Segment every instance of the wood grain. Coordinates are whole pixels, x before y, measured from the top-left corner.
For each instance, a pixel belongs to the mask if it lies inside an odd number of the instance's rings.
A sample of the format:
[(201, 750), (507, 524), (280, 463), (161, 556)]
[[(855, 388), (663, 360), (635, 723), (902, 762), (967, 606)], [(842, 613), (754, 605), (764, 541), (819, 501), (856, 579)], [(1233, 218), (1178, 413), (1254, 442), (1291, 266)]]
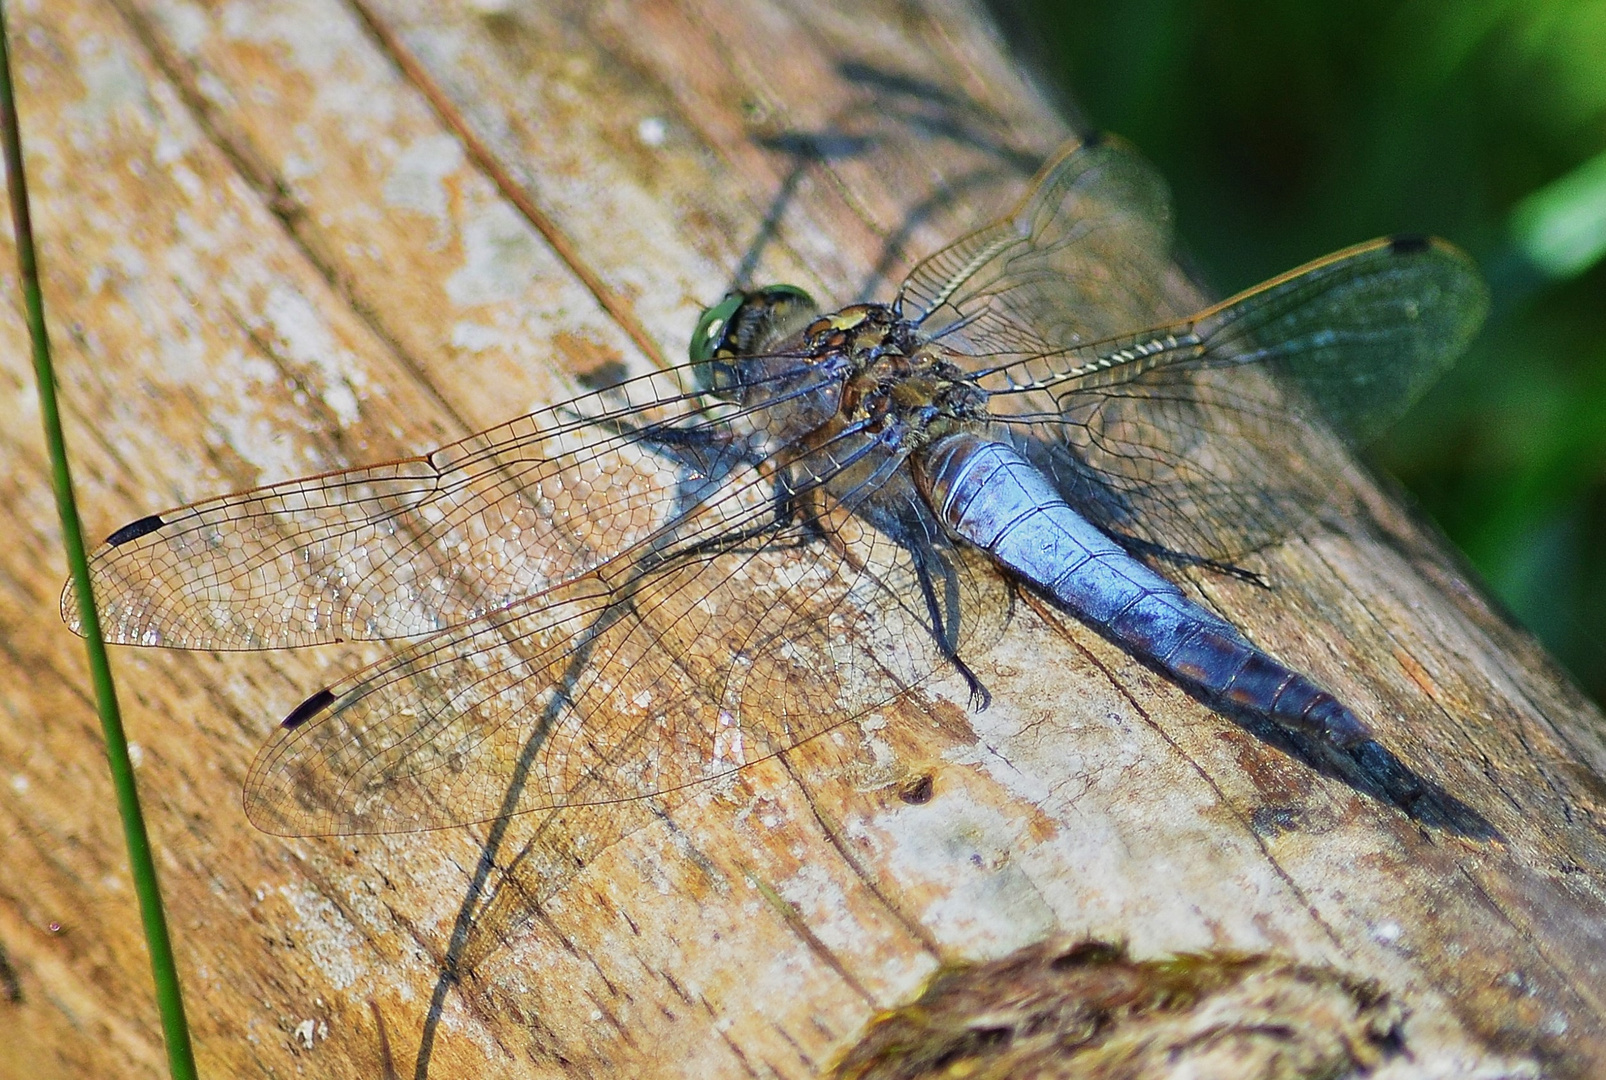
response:
[[(977, 714), (952, 678), (683, 805), (639, 808), (637, 827), (533, 911), (512, 887), (481, 912), (477, 871), (489, 839), (505, 865), (541, 823), (387, 838), (285, 841), (253, 831), (238, 805), (245, 768), (277, 717), (371, 650), (217, 656), (120, 649), (115, 658), (204, 1072), (221, 1076), (378, 1076), (382, 1018), (398, 1071), (444, 1076), (811, 1076), (840, 1061), (878, 1013), (913, 1001), (940, 966), (996, 960), (1057, 934), (1123, 943), (1136, 964), (1179, 953), (1253, 955), (1373, 982), (1405, 1019), (1378, 1076), (1590, 1076), (1606, 1071), (1606, 728), (1527, 635), (1508, 625), (1442, 547), (1356, 470), (1354, 508), (1251, 560), (1273, 589), (1194, 574), (1197, 594), (1355, 706), (1403, 762), (1490, 822), (1504, 841), (1480, 841), (1432, 827), (1261, 740), (1071, 621), (1022, 606), (1001, 643), (972, 663), (995, 697)], [(956, 4), (260, 2), (205, 5), (163, 0), (56, 0), (11, 14), (24, 137), (78, 492), (92, 533), (222, 490), (426, 449), (615, 376), (679, 358), (697, 314), (735, 279), (796, 281), (829, 301), (885, 294), (909, 261), (1004, 202), (1068, 132), (973, 9)], [(145, 960), (77, 641), (55, 613), (63, 569), (16, 304), (0, 322), (2, 490), (13, 526), (0, 556), (0, 761), (0, 946), (18, 992), (0, 999), (0, 1076), (157, 1076), (162, 1061)]]

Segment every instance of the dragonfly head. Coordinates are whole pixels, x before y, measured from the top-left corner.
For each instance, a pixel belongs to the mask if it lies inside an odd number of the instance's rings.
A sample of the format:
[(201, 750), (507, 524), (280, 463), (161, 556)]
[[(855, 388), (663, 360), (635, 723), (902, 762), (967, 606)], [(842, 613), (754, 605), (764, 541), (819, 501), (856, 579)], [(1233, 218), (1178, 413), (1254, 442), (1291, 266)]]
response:
[(729, 293), (722, 301), (702, 312), (688, 348), (699, 388), (718, 397), (735, 397), (741, 385), (734, 361), (773, 350), (817, 317), (820, 308), (807, 292), (793, 285), (777, 284), (750, 291)]

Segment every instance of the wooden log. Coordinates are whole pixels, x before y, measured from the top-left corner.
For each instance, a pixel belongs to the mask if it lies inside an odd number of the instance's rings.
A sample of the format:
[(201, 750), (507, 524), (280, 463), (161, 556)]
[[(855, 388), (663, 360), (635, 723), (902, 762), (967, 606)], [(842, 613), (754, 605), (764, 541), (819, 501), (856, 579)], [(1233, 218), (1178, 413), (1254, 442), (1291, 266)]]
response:
[[(1448, 823), (1411, 816), (1341, 769), (1316, 767), (1196, 700), (1072, 620), (1023, 604), (998, 645), (970, 661), (994, 696), (979, 714), (950, 677), (691, 799), (418, 835), (286, 841), (252, 829), (237, 798), (252, 753), (293, 704), (376, 649), (221, 655), (118, 649), (115, 661), (202, 1062), (207, 1075), (376, 1076), (385, 1066), (435, 1075), (625, 1076), (917, 1075), (880, 1052), (911, 1003), (950, 1019), (947, 1063), (1028, 1049), (1027, 1026), (1097, 1020), (1120, 1037), (1062, 1041), (1057, 1075), (1095, 1075), (1145, 1031), (1231, 1031), (1224, 1075), (1318, 1075), (1245, 1070), (1254, 1038), (1305, 1025), (1357, 1032), (1347, 1066), (1390, 1076), (1590, 1076), (1606, 1071), (1606, 746), (1600, 714), (1480, 592), (1440, 542), (1353, 468), (1354, 504), (1249, 561), (1271, 590), (1201, 572), (1183, 574), (1196, 594), (1355, 706), (1405, 765), (1465, 812)], [(794, 280), (829, 301), (887, 295), (911, 260), (1008, 201), (1068, 130), (964, 4), (425, 4), (396, 0), (197, 6), (153, 0), (64, 0), (11, 14), (24, 136), (78, 492), (93, 533), (222, 490), (419, 451), (602, 382), (679, 359), (699, 310), (735, 280)], [(77, 642), (55, 611), (64, 575), (16, 305), (3, 321), (5, 497), (14, 525), (4, 552), (0, 921), (0, 1076), (157, 1075), (162, 1059), (143, 949)], [(542, 829), (622, 837), (577, 868), (506, 868)], [(1209, 1006), (1231, 1022), (1189, 1028)], [(1197, 300), (1178, 276), (1175, 306)]]

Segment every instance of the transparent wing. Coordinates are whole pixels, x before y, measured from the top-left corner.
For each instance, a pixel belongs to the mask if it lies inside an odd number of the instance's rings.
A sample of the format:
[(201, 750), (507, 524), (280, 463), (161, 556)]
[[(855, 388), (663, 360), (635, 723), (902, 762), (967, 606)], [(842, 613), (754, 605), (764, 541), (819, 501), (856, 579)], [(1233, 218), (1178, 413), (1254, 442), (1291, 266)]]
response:
[(1030, 192), (1011, 214), (958, 240), (919, 263), (902, 286), (899, 298), (904, 316), (919, 324), (922, 331), (974, 356), (1008, 357), (1040, 354), (1150, 326), (1168, 316), (1161, 292), (1168, 269), (1171, 217), (1166, 186), (1156, 172), (1124, 140), (1108, 137), (1071, 147), (1043, 169)]
[[(688, 368), (644, 377), (490, 429), (428, 455), (287, 482), (211, 499), (142, 519), (116, 532), (91, 557), (92, 582), (109, 642), (213, 650), (277, 648), (346, 640), (413, 637), (467, 622), (573, 579), (662, 535), (710, 490), (764, 484), (751, 465), (776, 405), (721, 419), (697, 412)], [(675, 414), (703, 436), (697, 448), (668, 454), (641, 437), (642, 429)], [(62, 617), (78, 630), (77, 597), (70, 582), (62, 597)], [(805, 394), (816, 386), (804, 374), (793, 389)]]
[(1488, 293), (1470, 258), (1442, 241), (1398, 237), (1362, 244), (1309, 264), (1179, 322), (1115, 339), (1023, 357), (987, 370), (980, 376), (1010, 437), (1056, 476), (1067, 493), (1103, 527), (1187, 554), (1225, 560), (1275, 540), (1331, 498), (1337, 481), (1321, 464), (1335, 459), (1333, 439), (1365, 440), (1399, 416), (1466, 346), (1487, 313)]
[[(487, 820), (526, 811), (591, 807), (590, 817), (639, 814), (637, 800), (719, 780), (894, 698), (947, 663), (936, 626), (950, 646), (973, 649), (997, 634), (1008, 602), (1004, 584), (982, 555), (945, 546), (914, 547), (866, 524), (851, 500), (898, 501), (916, 499), (888, 462), (877, 465), (846, 501), (811, 492), (824, 509), (774, 529), (752, 531), (739, 542), (698, 545), (662, 560), (649, 552), (632, 564), (616, 562), (483, 619), (421, 641), (315, 696), (295, 711), (253, 764), (244, 796), (250, 819), (264, 830), (293, 835), (407, 831)], [(574, 841), (561, 829), (541, 832), (554, 851), (533, 856), (541, 865), (563, 866)], [(820, 457), (847, 468), (864, 457), (840, 445)], [(940, 614), (936, 620), (922, 598), (930, 593)], [(599, 822), (598, 836), (620, 832)]]

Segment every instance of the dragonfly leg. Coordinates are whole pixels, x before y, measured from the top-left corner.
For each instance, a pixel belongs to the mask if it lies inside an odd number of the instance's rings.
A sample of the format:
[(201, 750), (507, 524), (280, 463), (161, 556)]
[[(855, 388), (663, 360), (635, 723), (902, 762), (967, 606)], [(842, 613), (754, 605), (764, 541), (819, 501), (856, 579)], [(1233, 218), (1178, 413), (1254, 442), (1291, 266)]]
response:
[[(771, 514), (740, 530), (706, 538), (682, 548), (675, 549), (673, 558), (678, 559), (737, 550), (744, 544), (761, 538), (777, 536), (798, 522), (793, 496), (778, 482), (772, 497)], [(801, 536), (789, 543), (797, 547), (809, 542), (814, 538)]]
[(656, 445), (665, 448), (674, 448), (716, 453), (722, 457), (729, 455), (736, 461), (747, 466), (758, 466), (764, 459), (763, 455), (741, 447), (739, 441), (722, 431), (697, 427), (685, 427), (662, 423), (639, 426), (631, 425), (622, 420), (610, 421), (610, 426), (624, 433), (639, 436), (643, 443)]
[(931, 572), (930, 562), (940, 562), (940, 556), (921, 545), (909, 545), (916, 575), (931, 623), (931, 631), (944, 657), (966, 681), (969, 689), (969, 705), (974, 712), (984, 712), (990, 705), (991, 694), (959, 654), (949, 635)]
[(1176, 565), (1198, 567), (1269, 589), (1270, 585), (1261, 575), (1236, 565), (1170, 549), (1140, 538), (1112, 530), (1104, 530), (1130, 553)]

